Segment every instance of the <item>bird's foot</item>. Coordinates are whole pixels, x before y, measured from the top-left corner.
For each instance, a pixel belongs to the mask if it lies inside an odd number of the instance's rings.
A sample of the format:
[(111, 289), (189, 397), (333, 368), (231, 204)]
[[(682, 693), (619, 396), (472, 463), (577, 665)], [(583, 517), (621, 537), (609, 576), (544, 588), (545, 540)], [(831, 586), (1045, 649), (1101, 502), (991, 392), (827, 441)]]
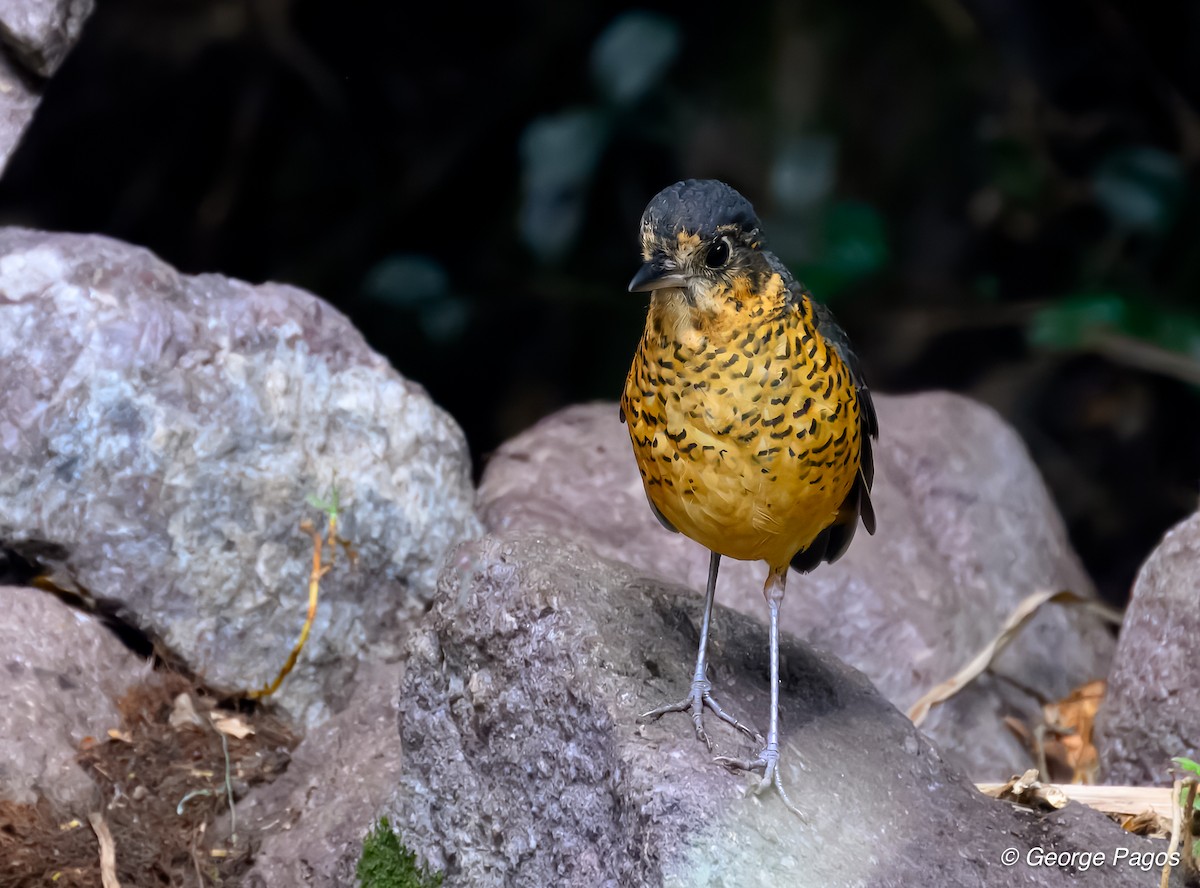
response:
[(711, 695), (711, 682), (704, 681), (693, 681), (690, 694), (678, 702), (665, 705), (643, 714), (638, 718), (638, 722), (644, 724), (657, 720), (667, 713), (690, 711), (697, 738), (703, 741), (711, 753), (714, 746), (703, 726), (703, 713), (705, 708), (709, 709), (720, 719), (758, 742), (763, 742), (762, 736), (727, 712), (720, 705)]
[(755, 759), (740, 759), (728, 756), (716, 756), (714, 761), (731, 769), (755, 772), (761, 771), (763, 776), (753, 791), (758, 795), (773, 786), (788, 809), (802, 820), (806, 819), (797, 806), (792, 803), (782, 783), (778, 767), (779, 750), (766, 747)]

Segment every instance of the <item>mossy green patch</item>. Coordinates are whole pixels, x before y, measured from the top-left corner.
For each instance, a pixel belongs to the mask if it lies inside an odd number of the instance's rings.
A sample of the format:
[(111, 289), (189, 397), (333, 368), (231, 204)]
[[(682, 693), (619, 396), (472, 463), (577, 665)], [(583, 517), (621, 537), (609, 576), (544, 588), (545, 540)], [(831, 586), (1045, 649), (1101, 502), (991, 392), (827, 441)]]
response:
[(437, 888), (443, 883), (444, 873), (432, 872), (417, 862), (415, 853), (402, 846), (387, 818), (383, 817), (364, 839), (362, 855), (355, 870), (361, 888)]

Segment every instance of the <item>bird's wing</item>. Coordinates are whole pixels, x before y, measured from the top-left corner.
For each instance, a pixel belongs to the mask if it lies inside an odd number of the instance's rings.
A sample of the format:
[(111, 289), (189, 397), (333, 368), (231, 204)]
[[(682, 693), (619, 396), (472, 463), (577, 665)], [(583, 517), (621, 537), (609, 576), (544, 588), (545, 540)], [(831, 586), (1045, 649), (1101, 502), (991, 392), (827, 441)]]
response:
[(834, 522), (819, 535), (810, 546), (795, 555), (791, 562), (792, 567), (802, 572), (810, 571), (823, 561), (833, 562), (846, 552), (860, 519), (867, 532), (873, 534), (876, 527), (875, 513), (870, 497), (874, 476), (872, 440), (878, 438), (878, 419), (870, 391), (864, 380), (859, 359), (853, 350), (848, 336), (837, 322), (831, 310), (814, 299), (777, 260), (772, 263), (783, 275), (794, 300), (808, 299), (813, 308), (817, 330), (834, 349), (850, 373), (859, 399), (860, 447), (860, 466), (859, 475), (842, 505)]
[(878, 439), (878, 420), (870, 391), (863, 377), (859, 358), (853, 350), (848, 336), (838, 323), (829, 308), (811, 299), (814, 309), (817, 328), (827, 342), (831, 344), (851, 374), (860, 402), (860, 438), (862, 442), (861, 465), (868, 492), (873, 482), (874, 471), (871, 439)]

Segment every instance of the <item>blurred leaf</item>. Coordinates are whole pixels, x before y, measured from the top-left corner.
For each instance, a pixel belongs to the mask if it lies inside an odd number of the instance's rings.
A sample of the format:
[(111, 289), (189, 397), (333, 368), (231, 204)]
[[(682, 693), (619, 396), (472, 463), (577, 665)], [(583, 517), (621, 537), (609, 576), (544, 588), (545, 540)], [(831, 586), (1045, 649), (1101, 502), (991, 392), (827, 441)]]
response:
[(971, 292), (982, 302), (993, 303), (999, 302), (1000, 296), (1000, 284), (998, 278), (993, 274), (985, 274), (976, 278)]
[(1009, 200), (1027, 206), (1036, 203), (1046, 184), (1046, 175), (1032, 150), (1024, 144), (1013, 139), (1004, 138), (992, 141), (988, 147), (991, 183)]
[(461, 337), (469, 324), (472, 313), (472, 304), (451, 291), (449, 277), (443, 266), (431, 257), (418, 254), (394, 254), (378, 262), (367, 274), (363, 284), (363, 293), (367, 298), (401, 311), (415, 313), (417, 324), (427, 340), (440, 344), (449, 343)]
[[(1189, 758), (1183, 757), (1173, 757), (1172, 761), (1181, 766), (1184, 770), (1189, 771), (1200, 776), (1200, 764)], [(1200, 803), (1200, 799), (1197, 799), (1198, 803)]]
[(677, 56), (680, 48), (679, 28), (674, 21), (657, 13), (635, 10), (620, 15), (606, 28), (593, 45), (591, 57), (591, 73), (597, 88), (607, 101), (622, 106), (634, 104), (649, 92), (660, 80)]
[(825, 218), (825, 233), (828, 257), (828, 261), (849, 278), (854, 279), (873, 273), (885, 265), (889, 257), (885, 223), (879, 211), (869, 204), (855, 201), (840, 201), (830, 206)]
[(830, 136), (802, 136), (787, 141), (776, 155), (771, 171), (771, 192), (776, 205), (785, 212), (798, 215), (806, 213), (826, 200), (832, 193), (836, 180), (837, 142)]
[(520, 229), (523, 240), (540, 260), (550, 262), (560, 259), (572, 245), (583, 221), (587, 189), (592, 175), (609, 138), (609, 128), (606, 118), (598, 110), (579, 109), (536, 119), (527, 126), (520, 143), (523, 178), (523, 199), (520, 215)]
[(429, 256), (414, 254), (393, 254), (376, 263), (368, 272), (363, 284), (363, 294), (369, 299), (398, 308), (413, 308), (436, 301), (444, 297), (449, 289), (449, 278), (442, 265)]
[(887, 264), (890, 255), (883, 216), (873, 206), (861, 202), (844, 200), (835, 202), (827, 207), (822, 217), (820, 244), (813, 259), (798, 265), (799, 278), (823, 300), (831, 299), (852, 284), (880, 270)]
[(1178, 159), (1155, 148), (1140, 146), (1117, 149), (1108, 155), (1097, 171), (1093, 184), (1094, 196), (1120, 229), (1137, 232), (1156, 232), (1164, 230), (1174, 217), (1184, 185), (1184, 172)]
[(1040, 308), (1030, 321), (1029, 338), (1034, 344), (1063, 349), (1079, 348), (1084, 344), (1088, 335), (1097, 329), (1104, 328), (1119, 330), (1125, 326), (1127, 311), (1126, 300), (1118, 294), (1109, 292), (1075, 294)]
[(1087, 348), (1098, 333), (1113, 332), (1147, 343), (1165, 351), (1200, 360), (1200, 313), (1174, 310), (1150, 301), (1113, 292), (1100, 291), (1075, 294), (1040, 309), (1031, 320), (1028, 337), (1035, 344), (1064, 349)]
[(422, 308), (418, 316), (419, 325), (426, 338), (435, 343), (446, 344), (461, 338), (466, 331), (473, 313), (472, 304), (466, 300), (455, 296), (449, 296)]

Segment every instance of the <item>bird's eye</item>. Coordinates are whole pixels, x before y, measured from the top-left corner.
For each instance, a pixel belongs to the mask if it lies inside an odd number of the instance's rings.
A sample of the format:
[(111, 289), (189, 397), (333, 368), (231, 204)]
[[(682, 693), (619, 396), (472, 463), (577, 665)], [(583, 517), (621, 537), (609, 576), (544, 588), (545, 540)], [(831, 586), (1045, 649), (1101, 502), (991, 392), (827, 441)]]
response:
[(728, 261), (730, 257), (730, 246), (727, 238), (721, 238), (713, 243), (708, 250), (704, 260), (707, 267), (715, 269), (723, 267)]

